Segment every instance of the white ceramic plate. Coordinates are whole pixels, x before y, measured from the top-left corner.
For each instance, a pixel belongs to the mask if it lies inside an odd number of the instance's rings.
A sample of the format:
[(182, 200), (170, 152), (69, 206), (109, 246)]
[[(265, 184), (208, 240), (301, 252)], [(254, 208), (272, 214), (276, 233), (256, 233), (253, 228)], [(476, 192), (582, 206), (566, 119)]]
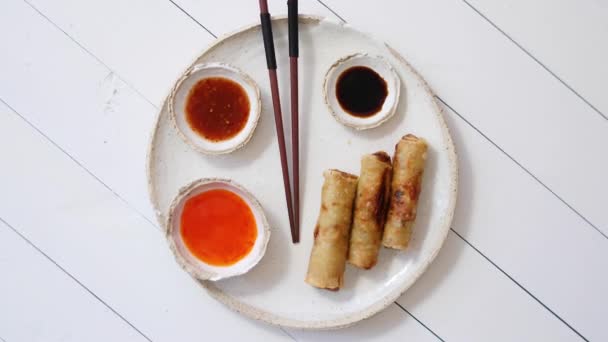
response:
[[(164, 226), (169, 206), (181, 187), (198, 178), (209, 177), (230, 178), (246, 187), (260, 202), (266, 214), (272, 233), (265, 256), (255, 268), (245, 275), (216, 282), (200, 282), (210, 294), (233, 309), (250, 317), (272, 323), (296, 328), (323, 329), (347, 326), (372, 315), (386, 307), (414, 283), (438, 253), (448, 232), (455, 206), (457, 183), (457, 163), (453, 144), (440, 110), (426, 83), (399, 54), (384, 44), (348, 26), (317, 18), (300, 17), (300, 48), (301, 244), (291, 245), (289, 229), (265, 58), (259, 25), (243, 29), (221, 39), (202, 53), (193, 64), (219, 62), (231, 64), (250, 75), (260, 87), (262, 98), (262, 113), (257, 129), (249, 144), (229, 155), (209, 156), (196, 152), (182, 140), (171, 123), (166, 102), (159, 113), (149, 152), (148, 171), (150, 195), (160, 221)], [(307, 285), (304, 280), (313, 239), (313, 231), (319, 210), (323, 171), (331, 167), (358, 174), (361, 154), (383, 150), (393, 154), (394, 144), (407, 132), (424, 137), (430, 147), (412, 242), (405, 253), (382, 248), (377, 266), (370, 270), (360, 270), (348, 265), (345, 274), (345, 286), (338, 292), (320, 290)], [(346, 127), (335, 120), (326, 107), (323, 97), (323, 81), (326, 72), (338, 58), (356, 53), (367, 53), (385, 58), (394, 68), (401, 80), (399, 105), (394, 116), (377, 128), (359, 131)], [(287, 20), (283, 18), (272, 20), (287, 141), (290, 141)]]

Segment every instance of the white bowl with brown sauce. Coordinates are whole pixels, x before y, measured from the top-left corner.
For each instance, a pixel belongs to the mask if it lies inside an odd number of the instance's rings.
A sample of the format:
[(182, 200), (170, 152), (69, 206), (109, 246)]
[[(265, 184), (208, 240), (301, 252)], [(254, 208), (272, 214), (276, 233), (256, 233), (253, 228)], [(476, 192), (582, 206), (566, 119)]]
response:
[(400, 78), (388, 61), (382, 57), (359, 53), (341, 58), (332, 65), (326, 74), (323, 87), (325, 103), (337, 121), (349, 127), (359, 130), (374, 128), (380, 125), (393, 116), (398, 104), (400, 93)]
[(243, 72), (232, 66), (220, 63), (197, 64), (186, 71), (178, 81), (170, 94), (169, 107), (171, 119), (180, 135), (184, 141), (198, 151), (208, 154), (219, 154), (230, 153), (243, 146), (250, 140), (259, 120), (261, 109), (261, 100), (259, 88), (253, 79)]

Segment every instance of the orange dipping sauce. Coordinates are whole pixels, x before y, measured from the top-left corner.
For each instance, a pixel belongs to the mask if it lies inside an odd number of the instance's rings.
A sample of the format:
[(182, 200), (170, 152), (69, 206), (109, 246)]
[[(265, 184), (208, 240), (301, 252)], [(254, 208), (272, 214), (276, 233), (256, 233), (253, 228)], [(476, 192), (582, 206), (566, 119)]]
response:
[(236, 82), (226, 78), (220, 77), (212, 77), (199, 80), (190, 91), (186, 103), (186, 118), (188, 123), (193, 130), (203, 137), (212, 141), (220, 141), (230, 139), (239, 133), (245, 126), (249, 117), (250, 107), (249, 99), (246, 92), (241, 85)]
[(208, 264), (216, 266), (229, 266), (244, 258), (252, 249), (257, 238), (257, 228), (253, 212), (246, 202), (238, 195), (230, 191), (221, 189), (216, 189), (204, 192), (188, 199), (184, 206), (181, 217), (181, 236), (189, 251), (198, 259)]

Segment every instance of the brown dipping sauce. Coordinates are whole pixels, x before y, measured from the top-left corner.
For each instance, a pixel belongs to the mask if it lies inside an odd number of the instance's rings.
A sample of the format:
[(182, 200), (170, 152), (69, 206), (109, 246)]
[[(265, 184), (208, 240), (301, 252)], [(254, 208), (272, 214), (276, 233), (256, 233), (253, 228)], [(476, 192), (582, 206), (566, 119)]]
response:
[(380, 75), (370, 68), (363, 66), (354, 66), (342, 72), (338, 78), (336, 85), (336, 96), (341, 107), (350, 114), (357, 117), (370, 117), (380, 111), (388, 94), (388, 87), (386, 82)]
[(220, 77), (211, 77), (200, 80), (193, 86), (189, 93), (186, 103), (186, 119), (191, 128), (200, 135), (209, 140), (214, 141), (219, 141), (226, 140), (235, 136), (244, 128), (249, 116), (250, 108), (250, 104), (246, 92), (241, 85), (229, 79)]

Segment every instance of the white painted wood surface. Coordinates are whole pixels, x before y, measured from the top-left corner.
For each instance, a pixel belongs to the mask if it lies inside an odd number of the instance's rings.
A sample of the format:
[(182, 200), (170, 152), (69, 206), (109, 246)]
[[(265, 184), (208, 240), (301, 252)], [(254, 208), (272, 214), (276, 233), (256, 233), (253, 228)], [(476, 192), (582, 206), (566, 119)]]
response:
[[(602, 1), (547, 0), (502, 2), (493, 0), (379, 1), (301, 1), (301, 12), (341, 19), (386, 41), (404, 54), (429, 82), (442, 102), (459, 153), (460, 171), (459, 201), (452, 231), (437, 260), (415, 286), (386, 311), (349, 329), (327, 332), (284, 330), (243, 318), (214, 301), (175, 264), (161, 236), (147, 198), (144, 169), (148, 135), (158, 107), (178, 74), (213, 38), (258, 20), (256, 1), (132, 0), (81, 1), (67, 0), (5, 0), (0, 3), (0, 137), (0, 341), (113, 340), (117, 341), (280, 340), (353, 340), (357, 339), (431, 341), (608, 341), (608, 210), (608, 105), (605, 85), (608, 50), (608, 9)], [(286, 14), (284, 1), (270, 0), (271, 13)]]

